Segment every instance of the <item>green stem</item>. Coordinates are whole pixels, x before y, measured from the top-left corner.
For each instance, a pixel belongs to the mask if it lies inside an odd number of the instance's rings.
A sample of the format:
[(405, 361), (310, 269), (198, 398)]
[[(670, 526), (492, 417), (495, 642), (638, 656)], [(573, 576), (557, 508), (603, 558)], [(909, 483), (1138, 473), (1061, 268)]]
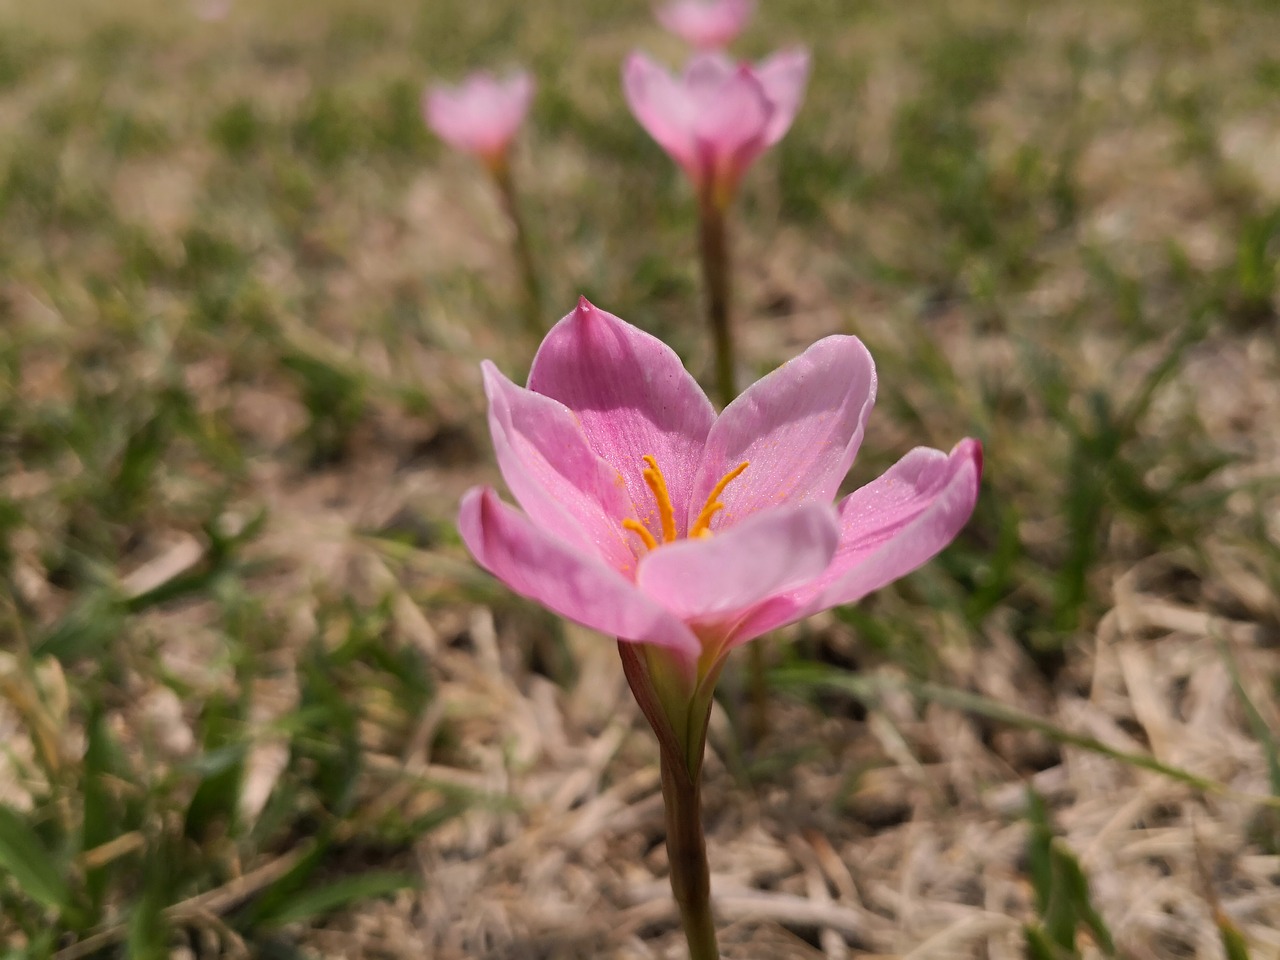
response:
[[(718, 392), (722, 410), (737, 396), (735, 372), (736, 362), (731, 316), (730, 255), (726, 219), (728, 198), (711, 183), (704, 187), (699, 193), (699, 242), (705, 289), (706, 316), (713, 341)], [(747, 672), (748, 715), (746, 733), (748, 743), (758, 743), (769, 729), (769, 705), (767, 675), (763, 641), (749, 645)]]
[(692, 776), (682, 761), (663, 750), (661, 754), (661, 775), (666, 817), (666, 843), (670, 867), (670, 878), (673, 894), (679, 908), (691, 960), (718, 960), (719, 954), (710, 897), (710, 877), (701, 818), (700, 771)]
[(725, 205), (719, 202), (712, 187), (708, 186), (699, 193), (699, 239), (701, 262), (704, 280), (706, 314), (713, 341), (717, 387), (722, 408), (730, 403), (737, 395), (735, 376), (735, 353), (731, 322), (731, 294), (728, 238), (726, 228)]
[(689, 947), (691, 960), (718, 960), (719, 954), (710, 900), (710, 878), (701, 818), (701, 774), (713, 693), (725, 659), (714, 649), (705, 653), (689, 674), (690, 665), (663, 648), (618, 641), (625, 677), (642, 711), (658, 738), (671, 884)]
[(506, 213), (514, 228), (516, 252), (525, 292), (525, 321), (527, 329), (536, 338), (541, 339), (545, 332), (541, 318), (542, 293), (541, 286), (533, 258), (530, 240), (521, 212), (510, 164), (504, 159), (499, 163), (495, 163), (491, 168)]

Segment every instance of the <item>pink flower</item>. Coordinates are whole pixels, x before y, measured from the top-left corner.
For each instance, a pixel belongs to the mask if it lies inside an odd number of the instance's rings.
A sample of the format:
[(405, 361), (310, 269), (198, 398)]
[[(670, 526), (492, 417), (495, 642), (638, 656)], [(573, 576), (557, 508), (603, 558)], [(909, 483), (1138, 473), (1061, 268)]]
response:
[(473, 73), (458, 87), (435, 86), (427, 91), (423, 104), (426, 122), (435, 133), (456, 149), (476, 155), (492, 167), (505, 164), (506, 153), (528, 110), (534, 89), (532, 78), (522, 70), (501, 81), (484, 72)]
[(667, 30), (677, 35), (693, 46), (704, 49), (722, 48), (734, 39), (743, 29), (753, 13), (754, 0), (674, 0), (654, 11), (659, 23)]
[(981, 469), (980, 443), (964, 439), (949, 453), (918, 447), (878, 478), (833, 505), (833, 499), (858, 450), (877, 387), (873, 361), (861, 342), (853, 336), (830, 336), (751, 386), (717, 417), (708, 399), (669, 346), (583, 300), (547, 334), (533, 362), (527, 389), (513, 384), (488, 361), (483, 365), (491, 432), (499, 467), (522, 512), (503, 502), (492, 488), (472, 488), (462, 500), (457, 527), (477, 562), (514, 591), (576, 622), (626, 641), (660, 647), (685, 685), (708, 676), (729, 650), (768, 631), (835, 605), (852, 603), (928, 561), (952, 540), (973, 512)]
[(693, 55), (681, 77), (676, 77), (643, 54), (633, 52), (623, 67), (624, 94), (632, 111), (643, 127), (686, 172), (699, 191), (711, 189), (721, 203), (731, 197), (743, 173), (759, 154), (780, 140), (790, 127), (801, 102), (809, 71), (809, 54), (799, 47), (780, 52), (754, 66), (748, 63), (736, 64), (722, 54), (705, 52)]
[(226, 19), (231, 10), (233, 0), (192, 0), (191, 5), (192, 11), (196, 18), (206, 22), (218, 22)]

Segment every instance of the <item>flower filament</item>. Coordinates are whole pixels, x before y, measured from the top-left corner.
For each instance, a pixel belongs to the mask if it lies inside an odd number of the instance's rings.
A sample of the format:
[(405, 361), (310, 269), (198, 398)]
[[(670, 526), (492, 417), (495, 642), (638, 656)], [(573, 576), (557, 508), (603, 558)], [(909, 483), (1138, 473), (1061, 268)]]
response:
[[(645, 454), (643, 458), (647, 465), (642, 475), (653, 496), (658, 509), (662, 540), (658, 541), (654, 534), (644, 524), (630, 517), (622, 521), (622, 527), (637, 534), (649, 551), (663, 544), (673, 542), (679, 538), (674, 509), (667, 484), (655, 457)], [(691, 539), (701, 539), (711, 535), (710, 525), (716, 513), (725, 508), (719, 499), (729, 484), (747, 469), (749, 462), (744, 461), (721, 478), (711, 491), (687, 535)]]

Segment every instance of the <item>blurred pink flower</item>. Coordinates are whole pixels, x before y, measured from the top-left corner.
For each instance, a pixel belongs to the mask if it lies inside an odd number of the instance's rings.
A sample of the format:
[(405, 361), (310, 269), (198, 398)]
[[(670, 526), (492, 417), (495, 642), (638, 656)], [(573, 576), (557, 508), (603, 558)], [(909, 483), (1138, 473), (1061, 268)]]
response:
[(677, 35), (693, 46), (704, 49), (722, 48), (730, 42), (744, 29), (754, 10), (754, 0), (674, 0), (654, 11), (659, 23), (667, 30)]
[(475, 72), (457, 87), (433, 86), (424, 96), (423, 106), (426, 123), (442, 139), (456, 149), (476, 155), (490, 166), (499, 166), (505, 163), (507, 151), (529, 108), (534, 88), (533, 80), (527, 72), (519, 71), (500, 81), (487, 72)]
[(217, 22), (226, 19), (231, 10), (233, 0), (191, 0), (191, 9), (196, 18), (206, 22)]
[(809, 56), (803, 48), (792, 48), (775, 54), (756, 65), (748, 63), (737, 64), (719, 52), (702, 52), (694, 55), (678, 78), (640, 52), (632, 53), (623, 67), (624, 94), (632, 111), (643, 127), (685, 171), (699, 190), (711, 190), (719, 202), (728, 202), (747, 167), (767, 148), (779, 141), (789, 128), (801, 103), (808, 76)]
[(917, 447), (879, 478), (831, 504), (858, 450), (876, 390), (875, 365), (861, 341), (851, 336), (828, 336), (750, 387), (717, 417), (708, 399), (669, 346), (583, 300), (547, 334), (536, 355), (526, 390), (509, 381), (489, 361), (483, 364), (491, 433), (500, 470), (521, 511), (506, 504), (491, 487), (474, 487), (462, 497), (458, 531), (478, 563), (514, 591), (563, 616), (620, 639), (664, 648), (683, 685), (709, 675), (730, 649), (773, 629), (835, 605), (851, 603), (925, 563), (951, 541), (974, 510), (981, 470), (981, 446), (964, 439), (949, 453)]

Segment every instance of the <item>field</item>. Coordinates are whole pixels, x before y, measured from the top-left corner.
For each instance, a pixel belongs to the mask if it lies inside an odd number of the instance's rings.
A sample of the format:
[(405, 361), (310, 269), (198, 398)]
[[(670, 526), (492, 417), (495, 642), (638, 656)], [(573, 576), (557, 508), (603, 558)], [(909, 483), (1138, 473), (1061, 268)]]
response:
[[(679, 958), (686, 954), (667, 880), (656, 745), (625, 686), (614, 643), (521, 601), (473, 565), (453, 528), (459, 496), (473, 483), (498, 483), (478, 365), (486, 357), (523, 383), (532, 353), (508, 221), (481, 167), (432, 138), (419, 115), (423, 85), (480, 67), (529, 67), (539, 88), (513, 163), (551, 323), (580, 295), (665, 339), (709, 386), (691, 189), (625, 108), (618, 65), (636, 47), (674, 64), (685, 54), (639, 0), (261, 0), (204, 21), (180, 0), (0, 0), (0, 958)], [(735, 51), (752, 58), (793, 42), (812, 49), (814, 73), (793, 130), (748, 173), (731, 221), (742, 360), (759, 376), (831, 332), (861, 336), (879, 365), (879, 401), (847, 489), (867, 482), (912, 447), (982, 439), (987, 469), (975, 518), (943, 556), (890, 588), (762, 641), (770, 670), (769, 731), (747, 737), (743, 661), (730, 670), (713, 722), (704, 793), (714, 889), (726, 958), (1280, 958), (1280, 5), (1262, 0), (857, 0), (765, 0)]]

